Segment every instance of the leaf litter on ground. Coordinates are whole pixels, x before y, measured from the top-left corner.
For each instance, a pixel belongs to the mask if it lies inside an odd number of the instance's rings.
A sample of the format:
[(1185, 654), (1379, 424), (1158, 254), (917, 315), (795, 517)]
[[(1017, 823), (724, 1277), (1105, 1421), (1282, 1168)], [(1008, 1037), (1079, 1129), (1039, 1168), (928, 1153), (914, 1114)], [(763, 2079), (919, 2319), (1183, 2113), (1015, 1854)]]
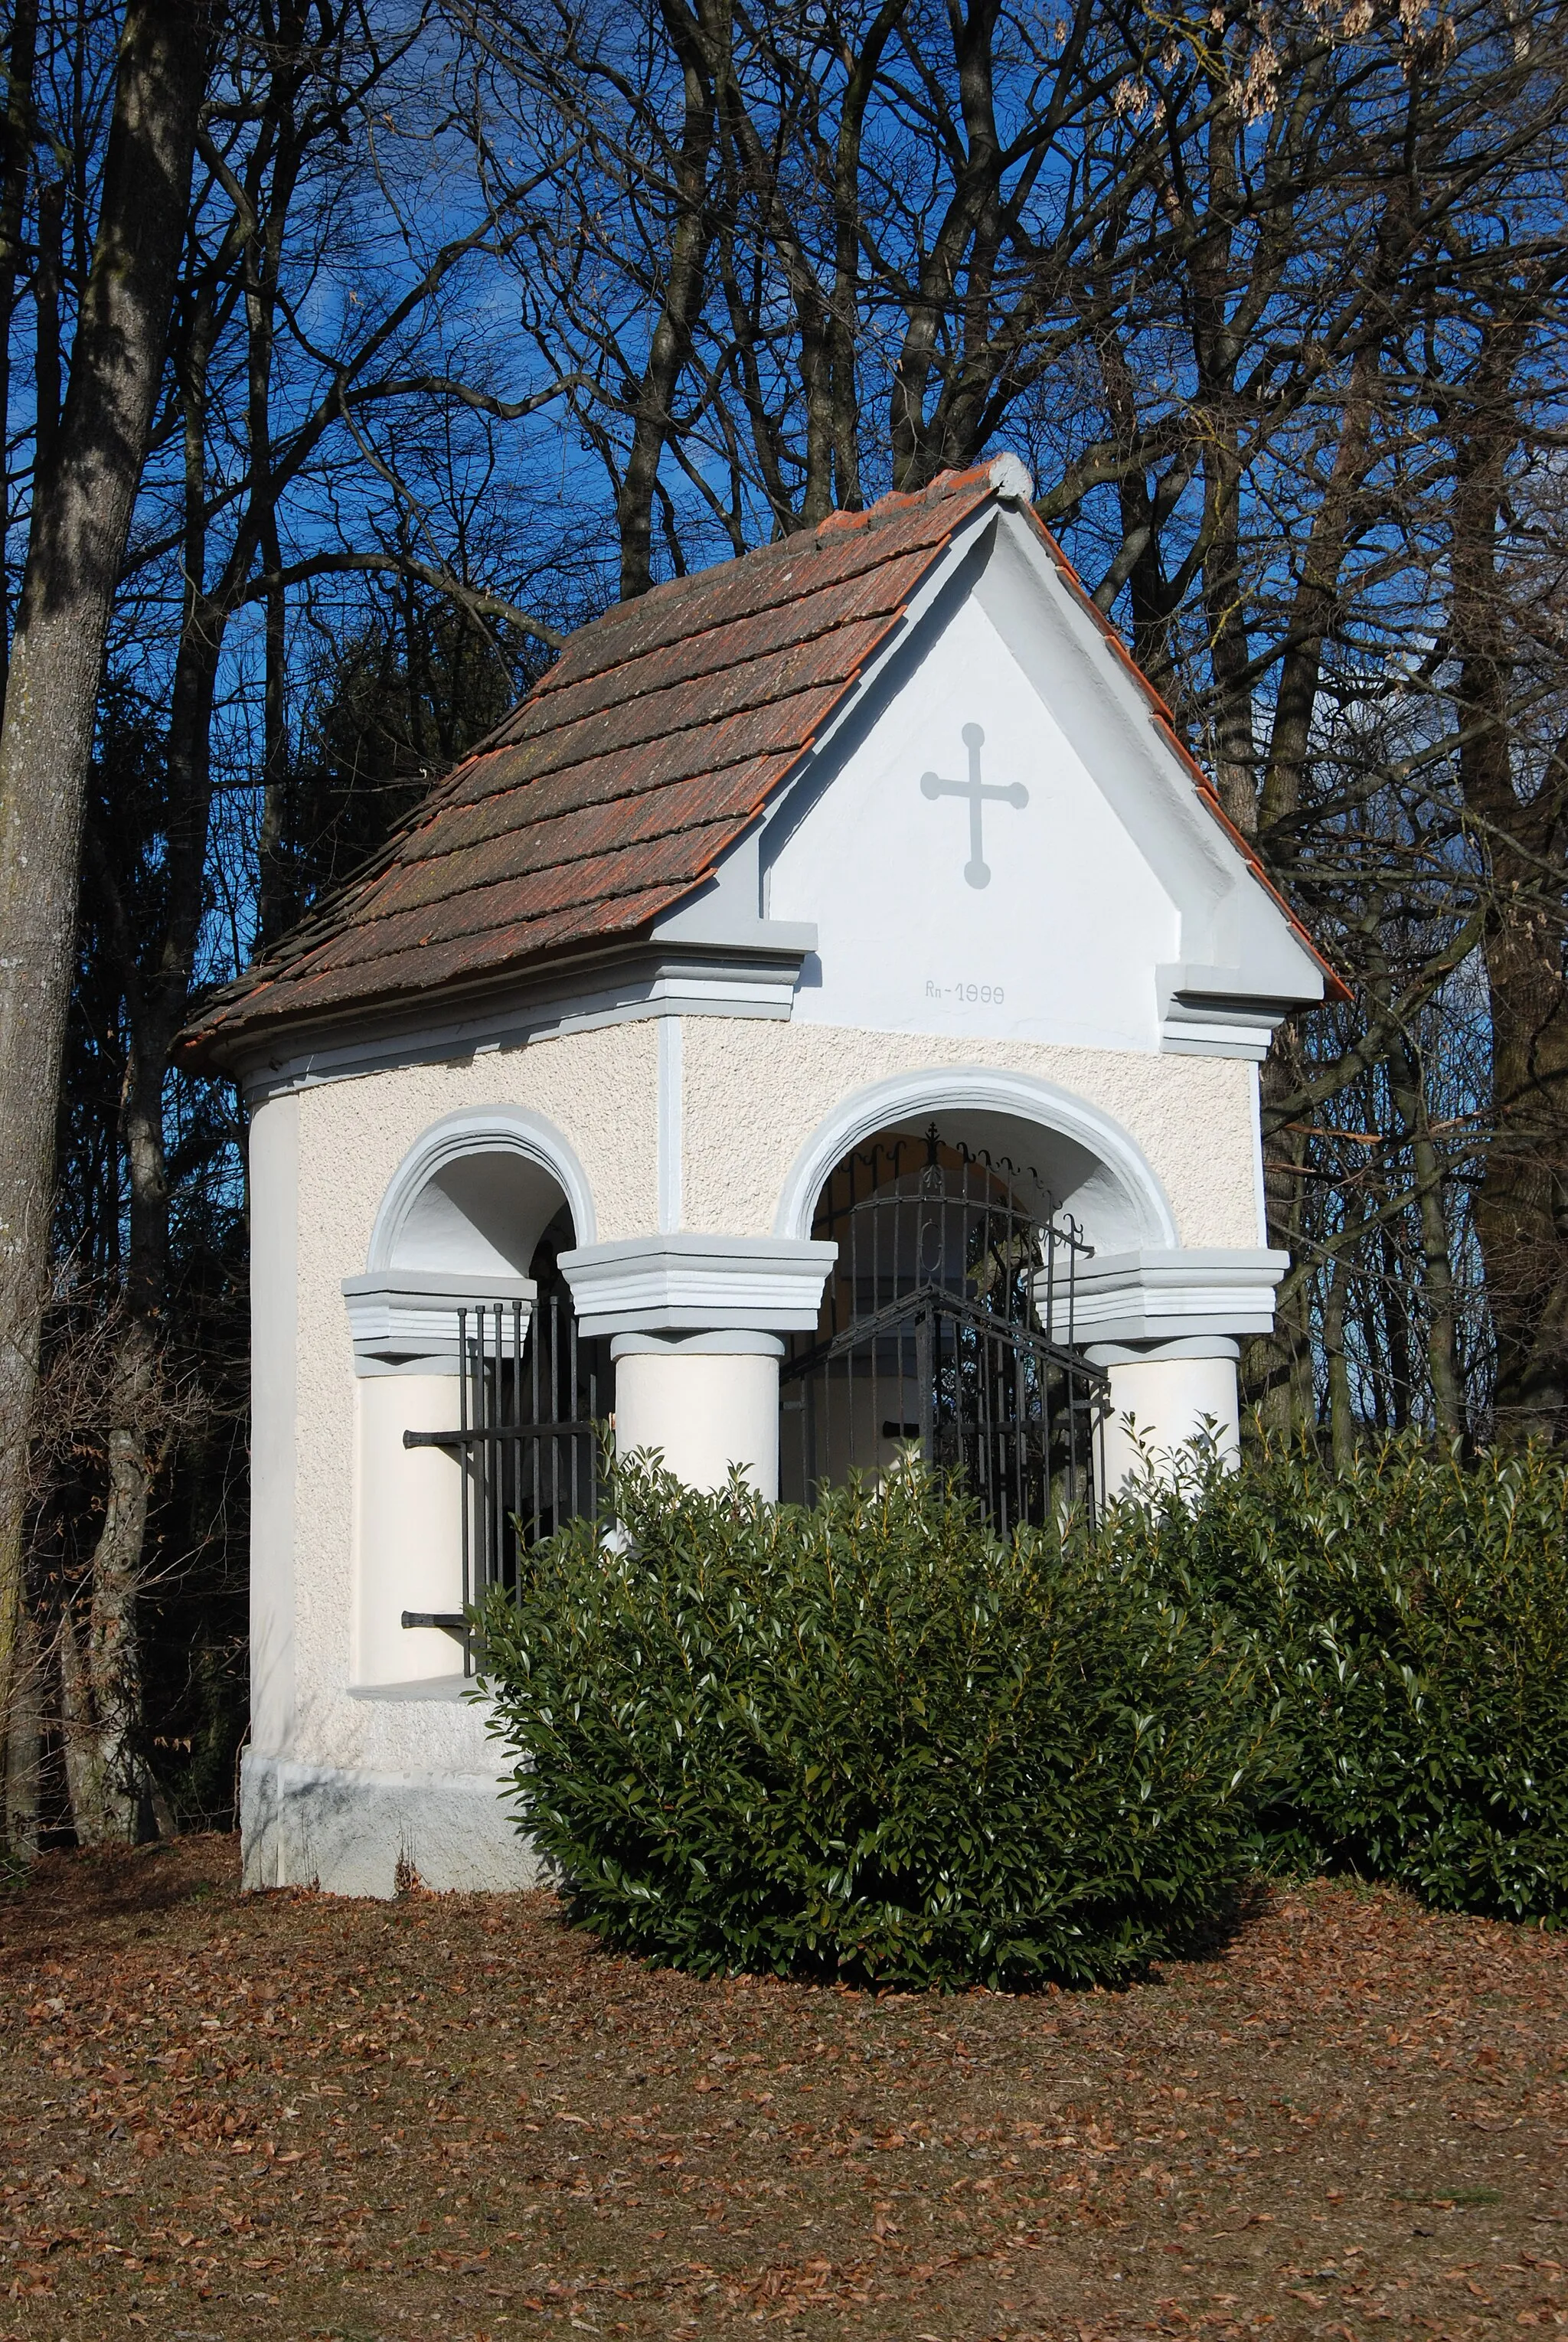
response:
[(199, 1837), (145, 1850), (45, 1857), (0, 1915), (0, 2342), (96, 2342), (104, 2335), (478, 2342), (557, 2329), (645, 2337), (758, 2331), (944, 2342), (1170, 2336), (1375, 2336), (1567, 2327), (1568, 1943), (1545, 1931), (1427, 1913), (1399, 1894), (1323, 1881), (1264, 1897), (1223, 1948), (1122, 1992), (874, 1996), (772, 1979), (700, 1980), (604, 1955), (543, 1896), (349, 1901), (295, 1892), (242, 1897), (234, 1841)]

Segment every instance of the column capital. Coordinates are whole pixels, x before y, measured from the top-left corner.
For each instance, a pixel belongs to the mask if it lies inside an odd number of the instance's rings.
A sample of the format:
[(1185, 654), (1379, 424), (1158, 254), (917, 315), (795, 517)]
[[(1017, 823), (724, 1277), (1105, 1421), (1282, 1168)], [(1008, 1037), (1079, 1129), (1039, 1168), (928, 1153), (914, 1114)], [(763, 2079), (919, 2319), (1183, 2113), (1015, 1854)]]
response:
[[(1287, 1252), (1259, 1247), (1148, 1247), (1077, 1259), (1072, 1270), (1072, 1337), (1076, 1345), (1170, 1343), (1210, 1336), (1234, 1338), (1270, 1332), (1273, 1323), (1273, 1290), (1291, 1264)], [(1049, 1307), (1060, 1339), (1067, 1324), (1069, 1264), (1058, 1256), (1054, 1292), (1044, 1271), (1036, 1279), (1036, 1303), (1044, 1323)]]
[(341, 1286), (350, 1322), (356, 1374), (363, 1376), (413, 1371), (457, 1373), (459, 1314), (502, 1304), (510, 1325), (513, 1306), (521, 1305), (523, 1331), (526, 1332), (536, 1295), (534, 1280), (519, 1276), (461, 1275), (454, 1272), (391, 1268), (344, 1279)]
[(558, 1265), (570, 1283), (580, 1331), (584, 1336), (721, 1331), (730, 1329), (775, 1332), (810, 1330), (817, 1325), (824, 1284), (838, 1255), (835, 1243), (781, 1237), (744, 1237), (684, 1232), (624, 1238), (561, 1253)]
[(776, 1335), (760, 1330), (734, 1328), (692, 1334), (624, 1333), (613, 1336), (611, 1343), (611, 1363), (618, 1363), (623, 1357), (642, 1356), (762, 1356), (782, 1361), (786, 1354), (784, 1342)]

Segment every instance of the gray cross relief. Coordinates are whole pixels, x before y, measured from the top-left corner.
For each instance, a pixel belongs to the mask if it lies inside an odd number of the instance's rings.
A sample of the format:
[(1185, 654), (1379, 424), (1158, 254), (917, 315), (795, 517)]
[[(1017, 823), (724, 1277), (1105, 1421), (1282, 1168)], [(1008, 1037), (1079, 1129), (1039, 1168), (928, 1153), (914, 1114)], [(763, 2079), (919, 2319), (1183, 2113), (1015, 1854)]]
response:
[(984, 784), (981, 778), (980, 752), (985, 736), (980, 726), (971, 723), (963, 727), (962, 737), (968, 753), (969, 778), (963, 782), (947, 780), (928, 770), (920, 780), (923, 795), (934, 801), (944, 796), (964, 796), (970, 803), (970, 858), (964, 867), (964, 876), (971, 886), (980, 890), (989, 885), (992, 873), (983, 856), (983, 805), (988, 799), (1004, 802), (1021, 810), (1028, 804), (1028, 790), (1021, 782), (1005, 785)]

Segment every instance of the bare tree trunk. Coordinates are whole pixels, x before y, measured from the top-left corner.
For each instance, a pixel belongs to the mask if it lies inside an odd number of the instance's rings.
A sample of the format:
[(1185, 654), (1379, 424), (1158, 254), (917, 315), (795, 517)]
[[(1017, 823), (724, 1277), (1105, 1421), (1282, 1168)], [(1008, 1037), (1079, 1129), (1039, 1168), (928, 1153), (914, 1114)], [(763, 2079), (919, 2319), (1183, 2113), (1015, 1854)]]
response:
[[(67, 1788), (76, 1836), (82, 1845), (132, 1841), (155, 1834), (151, 1782), (141, 1741), (141, 1673), (135, 1613), (142, 1585), (148, 1502), (157, 1463), (155, 1426), (162, 1420), (159, 1365), (153, 1330), (145, 1318), (126, 1315), (118, 1336), (106, 1410), (107, 1482), (103, 1522), (84, 1594), (63, 1610), (60, 1646), (62, 1718), (65, 1728)], [(85, 1636), (77, 1618), (85, 1606)]]
[(21, 256), (23, 223), (31, 156), (34, 110), (33, 96), (38, 14), (37, 0), (15, 0), (12, 18), (5, 109), (3, 123), (4, 165), (0, 174), (0, 703), (3, 706), (9, 650), (9, 577), (4, 564), (12, 523), (9, 409), (11, 332)]
[(135, 1613), (141, 1585), (147, 1509), (154, 1464), (146, 1438), (158, 1372), (147, 1320), (132, 1315), (121, 1349), (107, 1440), (108, 1482), (104, 1525), (93, 1559), (88, 1646), (88, 1676), (92, 1706), (93, 1766), (100, 1803), (87, 1830), (77, 1817), (79, 1838), (128, 1840), (154, 1833), (145, 1826), (151, 1799), (141, 1746), (141, 1673)]
[[(1384, 1315), (1390, 1396), (1390, 1416), (1393, 1429), (1403, 1431), (1411, 1421), (1412, 1377), (1408, 1288), (1392, 1225), (1384, 1208), (1378, 1233), (1386, 1301)], [(1385, 1208), (1388, 1201), (1385, 1186), (1380, 1200)]]
[(42, 475), (53, 465), (60, 419), (61, 346), (61, 290), (63, 273), (63, 228), (66, 185), (59, 178), (41, 189), (38, 197), (38, 247), (35, 293), (36, 322), (35, 378), (35, 471)]
[(1456, 490), (1453, 499), (1453, 645), (1460, 666), (1460, 771), (1465, 804), (1487, 854), (1492, 897), (1484, 955), (1489, 986), (1493, 1128), (1474, 1212), (1496, 1344), (1495, 1428), (1500, 1438), (1568, 1436), (1568, 988), (1563, 964), (1562, 814), (1568, 794), (1568, 743), (1560, 743), (1540, 787), (1527, 794), (1516, 786), (1511, 714), (1514, 657), (1499, 539), (1520, 432), (1513, 375), (1525, 339), (1523, 314), (1500, 321), (1474, 372), (1472, 404), (1456, 433)]
[(1346, 395), (1333, 467), (1312, 528), (1290, 621), (1289, 645), (1281, 664), (1260, 814), (1263, 833), (1299, 813), (1318, 701), (1324, 646), (1337, 618), (1337, 604), (1357, 496), (1367, 455), (1373, 417), (1374, 369), (1372, 356), (1363, 352), (1355, 360)]
[(97, 1754), (87, 1668), (74, 1615), (68, 1602), (63, 1606), (58, 1629), (60, 1676), (60, 1716), (66, 1795), (78, 1836), (102, 1810), (101, 1787), (96, 1769)]
[(43, 1658), (35, 1614), (25, 1597), (20, 1613), (16, 1664), (5, 1756), (7, 1799), (7, 1837), (12, 1853), (31, 1861), (38, 1848), (43, 1729)]
[(1410, 1140), (1422, 1244), (1423, 1298), (1427, 1315), (1427, 1354), (1435, 1425), (1442, 1436), (1451, 1440), (1463, 1435), (1463, 1423), (1448, 1226), (1443, 1189), (1443, 1165), (1430, 1131), (1423, 1070), (1409, 1042), (1404, 1040), (1389, 1057), (1389, 1075), (1394, 1104)]
[[(1303, 1426), (1317, 1427), (1310, 1318), (1311, 1290), (1301, 1247), (1305, 1144), (1296, 1132), (1279, 1129), (1265, 1140), (1264, 1187), (1269, 1242), (1290, 1252), (1295, 1265), (1278, 1292), (1273, 1332), (1247, 1342), (1243, 1351), (1242, 1381), (1247, 1402), (1258, 1408), (1266, 1429), (1292, 1436)], [(1283, 1027), (1261, 1071), (1264, 1130), (1272, 1126), (1271, 1104), (1292, 1094), (1300, 1077), (1288, 1027)]]
[(688, 15), (682, 0), (663, 0), (661, 15), (684, 75), (685, 113), (675, 184), (676, 214), (664, 295), (637, 393), (632, 445), (616, 505), (621, 547), (620, 596), (628, 600), (646, 591), (652, 582), (653, 514), (661, 458), (670, 430), (674, 391), (689, 353), (693, 328), (706, 294), (705, 265), (712, 235), (706, 177), (717, 128), (710, 45), (727, 49), (727, 21), (721, 0), (716, 33), (709, 26), (707, 0)]
[[(275, 942), (295, 911), (286, 846), (289, 829), (290, 761), (285, 698), (286, 620), (285, 596), (280, 586), (271, 586), (265, 603), (264, 796), (258, 850), (257, 947)], [(270, 515), (262, 538), (268, 575), (275, 577), (283, 567), (275, 519)]]
[(1354, 1446), (1354, 1417), (1344, 1339), (1346, 1311), (1353, 1245), (1348, 1238), (1343, 1242), (1334, 1262), (1324, 1312), (1323, 1341), (1326, 1359), (1331, 1448), (1335, 1470), (1344, 1470), (1353, 1460)]
[(0, 1717), (10, 1709), (22, 1598), (26, 1455), (46, 1282), (58, 1080), (74, 967), (82, 816), (110, 613), (151, 428), (186, 218), (192, 159), (207, 62), (209, 10), (203, 0), (128, 0), (121, 39), (93, 265), (76, 333), (65, 404), (49, 468), (37, 481), (0, 745)]

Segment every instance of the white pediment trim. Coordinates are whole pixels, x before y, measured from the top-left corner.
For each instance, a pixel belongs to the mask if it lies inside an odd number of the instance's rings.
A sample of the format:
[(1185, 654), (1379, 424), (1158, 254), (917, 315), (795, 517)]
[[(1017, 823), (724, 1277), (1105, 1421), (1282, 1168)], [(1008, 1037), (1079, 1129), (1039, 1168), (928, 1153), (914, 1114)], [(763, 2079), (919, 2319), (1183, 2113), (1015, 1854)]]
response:
[[(1322, 966), (1239, 846), (1200, 796), (1198, 778), (1166, 728), (1126, 654), (1103, 626), (1014, 495), (1001, 495), (958, 531), (873, 658), (752, 830), (728, 850), (709, 882), (662, 924), (671, 934), (765, 936), (772, 911), (771, 871), (817, 801), (834, 786), (859, 742), (908, 685), (926, 644), (971, 595), (1028, 683), (1050, 707), (1067, 741), (1177, 911), (1180, 959), (1225, 970), (1227, 1015), (1214, 1016), (1206, 1002), (1160, 1000), (1154, 1046), (1177, 1052), (1254, 1057), (1265, 1052), (1272, 1029), (1291, 1009), (1321, 1002), (1326, 986)], [(1163, 993), (1169, 969), (1150, 974)], [(797, 902), (793, 916), (815, 916)]]

